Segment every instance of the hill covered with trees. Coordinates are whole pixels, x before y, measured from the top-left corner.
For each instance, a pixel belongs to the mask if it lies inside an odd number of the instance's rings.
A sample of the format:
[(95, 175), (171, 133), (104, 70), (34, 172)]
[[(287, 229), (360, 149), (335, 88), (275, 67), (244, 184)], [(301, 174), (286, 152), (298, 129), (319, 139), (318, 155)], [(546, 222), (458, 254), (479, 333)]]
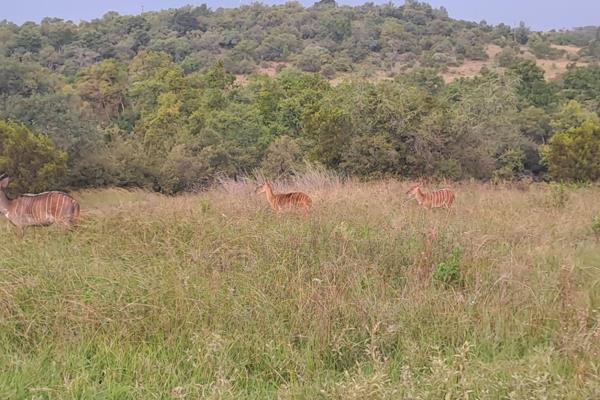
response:
[[(310, 162), (353, 176), (432, 176), (441, 178), (516, 179), (528, 177), (594, 181), (600, 177), (600, 66), (600, 31), (593, 27), (555, 32), (532, 32), (523, 24), (517, 27), (453, 20), (444, 9), (412, 1), (402, 5), (337, 6), (334, 1), (323, 0), (308, 8), (294, 2), (278, 6), (255, 4), (234, 9), (210, 9), (204, 5), (124, 17), (111, 12), (96, 20), (77, 24), (52, 18), (19, 26), (5, 21), (0, 24), (0, 119), (7, 121), (0, 124), (0, 170), (15, 176), (18, 189), (112, 185), (149, 187), (169, 193), (209, 184), (219, 175), (233, 176), (259, 169), (270, 177), (298, 173)], [(460, 78), (465, 68), (476, 66), (475, 75)]]

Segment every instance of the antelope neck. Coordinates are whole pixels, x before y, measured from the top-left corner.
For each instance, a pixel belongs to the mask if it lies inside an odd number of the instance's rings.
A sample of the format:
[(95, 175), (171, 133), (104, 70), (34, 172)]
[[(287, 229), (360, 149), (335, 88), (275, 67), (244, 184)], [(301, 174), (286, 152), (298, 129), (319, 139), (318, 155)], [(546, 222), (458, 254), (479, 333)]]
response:
[(10, 205), (12, 201), (8, 197), (3, 190), (0, 190), (0, 211), (2, 214), (6, 214)]
[(416, 191), (415, 196), (418, 202), (421, 203), (422, 203), (425, 197), (424, 193), (422, 192), (420, 187), (418, 187)]
[(265, 193), (268, 201), (271, 203), (273, 203), (275, 197), (272, 189), (269, 185), (268, 187), (267, 185)]

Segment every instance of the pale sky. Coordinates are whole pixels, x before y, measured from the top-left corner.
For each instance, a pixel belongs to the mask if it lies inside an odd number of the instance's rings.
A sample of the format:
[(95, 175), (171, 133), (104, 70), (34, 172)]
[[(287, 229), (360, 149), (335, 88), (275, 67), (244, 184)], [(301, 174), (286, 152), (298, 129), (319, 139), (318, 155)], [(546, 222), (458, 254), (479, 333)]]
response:
[[(492, 24), (505, 23), (515, 27), (521, 19), (534, 30), (543, 30), (567, 28), (590, 25), (600, 25), (600, 0), (429, 0), (428, 3), (435, 7), (445, 6), (452, 18), (469, 20), (478, 22), (483, 19)], [(0, 0), (0, 20), (5, 19), (20, 24), (26, 21), (40, 21), (45, 17), (57, 17), (76, 22), (98, 18), (109, 11), (116, 11), (122, 14), (138, 14), (143, 9), (147, 11), (179, 7), (189, 4), (198, 5), (205, 3), (211, 8), (226, 7), (235, 7), (241, 4), (248, 4), (252, 1), (228, 0), (219, 1), (211, 0), (46, 0)], [(338, 4), (356, 5), (365, 3), (365, 0), (338, 0)], [(286, 1), (264, 0), (264, 4), (284, 3)], [(314, 1), (300, 0), (303, 5), (312, 5)], [(372, 2), (378, 4), (389, 2), (376, 0)], [(402, 0), (392, 1), (397, 4), (402, 4)]]

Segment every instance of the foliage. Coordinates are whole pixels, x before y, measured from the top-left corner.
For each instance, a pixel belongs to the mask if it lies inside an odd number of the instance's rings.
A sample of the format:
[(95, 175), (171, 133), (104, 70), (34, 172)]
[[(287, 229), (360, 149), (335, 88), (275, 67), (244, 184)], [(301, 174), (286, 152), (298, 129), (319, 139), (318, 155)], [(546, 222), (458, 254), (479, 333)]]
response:
[(119, 109), (124, 110), (124, 99), (126, 87), (126, 77), (124, 68), (114, 60), (110, 59), (82, 70), (79, 75), (77, 85), (78, 92), (81, 98), (84, 102), (83, 107), (90, 108), (92, 112), (104, 116), (108, 121), (118, 115)]
[(564, 98), (575, 100), (585, 105), (591, 110), (600, 113), (600, 65), (592, 65), (582, 67), (573, 67), (569, 68), (566, 74), (562, 78), (562, 88), (561, 93)]
[(344, 153), (339, 167), (349, 175), (371, 178), (380, 177), (398, 170), (400, 159), (398, 152), (392, 144), (390, 138), (385, 135), (375, 135), (371, 136), (360, 136), (353, 138), (348, 148)]
[[(191, 6), (125, 17), (113, 12), (93, 21), (77, 23), (48, 17), (39, 24), (0, 22), (0, 117), (22, 123), (36, 135), (46, 134), (59, 150), (69, 154), (64, 184), (78, 187), (102, 185), (140, 186), (170, 193), (210, 185), (219, 176), (233, 177), (261, 168), (270, 174), (287, 175), (306, 161), (316, 163), (340, 173), (367, 178), (381, 176), (430, 176), (449, 179), (512, 179), (525, 174), (541, 179), (547, 171), (540, 161), (540, 149), (553, 136), (574, 128), (600, 111), (599, 66), (572, 66), (554, 82), (548, 82), (534, 60), (520, 59), (520, 46), (527, 45), (542, 58), (558, 55), (553, 45), (565, 32), (534, 33), (522, 23), (517, 27), (453, 20), (444, 9), (411, 0), (402, 6), (369, 4), (353, 7), (326, 0), (307, 8), (298, 3), (270, 6), (259, 3), (234, 9)], [(483, 70), (479, 75), (445, 83), (441, 73), (468, 60), (486, 60), (493, 44), (503, 47), (495, 61), (507, 69)], [(596, 37), (588, 29), (571, 32), (588, 58), (594, 53)]]
[(519, 55), (519, 51), (513, 47), (505, 47), (496, 55), (495, 60), (496, 64), (500, 67), (509, 68), (516, 64), (522, 60)]
[(460, 270), (461, 262), (461, 256), (462, 252), (459, 248), (455, 248), (445, 261), (438, 263), (435, 267), (432, 276), (433, 280), (442, 284), (447, 285), (455, 284), (461, 282), (461, 274)]
[(600, 179), (600, 123), (587, 121), (577, 128), (572, 128), (566, 131), (557, 133), (552, 137), (545, 148), (543, 153), (551, 175), (555, 179), (559, 180), (582, 181), (595, 181)]
[(0, 121), (0, 171), (13, 179), (11, 186), (15, 191), (22, 192), (26, 191), (39, 192), (54, 187), (65, 174), (67, 158), (65, 153), (58, 151), (47, 136), (35, 136), (25, 127), (19, 124), (4, 121)]
[(300, 172), (303, 166), (303, 161), (302, 152), (300, 146), (296, 140), (285, 135), (276, 139), (270, 144), (260, 165), (261, 172), (266, 176), (271, 177), (279, 177), (283, 178)]
[(519, 22), (519, 26), (515, 29), (514, 34), (514, 38), (516, 42), (522, 45), (526, 44), (527, 43), (529, 39), (530, 31), (523, 21)]
[(523, 105), (528, 106), (530, 105), (540, 107), (545, 107), (551, 105), (554, 101), (554, 92), (552, 86), (547, 83), (544, 79), (544, 73), (542, 69), (538, 67), (534, 61), (530, 60), (523, 60), (511, 66), (508, 70), (519, 79), (518, 94)]
[(591, 226), (592, 230), (593, 233), (598, 237), (600, 237), (600, 213), (593, 218)]
[[(530, 41), (545, 53), (557, 51), (547, 45), (556, 35), (533, 33), (522, 22), (515, 30), (503, 24), (495, 26), (452, 19), (443, 7), (436, 9), (425, 3), (410, 2), (400, 6), (367, 4), (357, 7), (318, 3), (311, 7), (304, 7), (298, 3), (290, 2), (282, 5), (254, 4), (250, 7), (209, 9), (206, 5), (185, 7), (131, 16), (120, 15), (113, 12), (93, 21), (76, 24), (54, 18), (45, 18), (41, 24), (29, 23), (18, 26), (7, 22), (0, 27), (0, 53), (19, 60), (25, 58), (72, 78), (82, 69), (107, 59), (128, 63), (142, 51), (166, 52), (176, 63), (185, 63), (187, 71), (197, 63), (204, 67), (222, 59), (235, 73), (246, 73), (260, 69), (263, 62), (294, 62), (305, 71), (318, 71), (324, 68), (329, 75), (341, 70), (335, 65), (352, 63), (357, 69), (372, 68), (391, 73), (397, 64), (406, 65), (415, 60), (422, 66), (455, 66), (466, 60), (487, 60), (485, 47), (492, 43), (523, 45)], [(594, 36), (585, 35), (586, 40), (578, 44), (588, 53), (594, 55)]]
[(586, 122), (594, 124), (600, 123), (598, 115), (585, 109), (580, 103), (574, 100), (571, 100), (560, 106), (556, 112), (553, 115), (549, 122), (550, 127), (554, 133), (564, 132), (570, 129), (579, 127)]
[(498, 161), (498, 167), (493, 174), (493, 179), (498, 181), (505, 180), (513, 180), (520, 177), (524, 170), (525, 153), (521, 150), (508, 149), (499, 156)]
[(538, 34), (536, 34), (528, 41), (529, 47), (531, 51), (537, 58), (544, 59), (557, 59), (564, 55), (565, 51), (552, 47), (549, 41), (545, 38)]

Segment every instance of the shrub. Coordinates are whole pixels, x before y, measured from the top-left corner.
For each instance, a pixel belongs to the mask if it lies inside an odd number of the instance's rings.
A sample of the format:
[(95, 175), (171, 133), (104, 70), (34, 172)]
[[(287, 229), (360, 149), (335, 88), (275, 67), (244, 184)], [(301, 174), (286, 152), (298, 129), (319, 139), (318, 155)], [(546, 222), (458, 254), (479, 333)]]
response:
[(497, 181), (504, 180), (513, 180), (519, 177), (524, 171), (524, 165), (525, 155), (523, 151), (519, 149), (515, 150), (513, 149), (509, 149), (500, 156), (497, 163), (498, 167), (493, 173), (493, 180)]
[(54, 187), (65, 174), (67, 165), (67, 154), (56, 149), (52, 141), (46, 136), (35, 136), (25, 126), (0, 120), (0, 171), (12, 178), (12, 187), (18, 191), (42, 191)]
[(264, 158), (261, 163), (260, 169), (265, 176), (278, 177), (284, 177), (292, 175), (300, 169), (303, 165), (303, 159), (300, 147), (294, 139), (284, 135), (278, 138), (272, 142), (267, 150)]
[(591, 227), (593, 232), (596, 236), (596, 237), (600, 237), (600, 214), (597, 215), (597, 216), (593, 218)]
[(374, 135), (372, 136), (360, 136), (353, 139), (348, 149), (343, 155), (340, 167), (346, 172), (352, 175), (367, 177), (375, 177), (394, 172), (398, 168), (400, 158), (398, 153), (386, 135)]
[(566, 131), (555, 134), (550, 140), (547, 146), (542, 149), (542, 156), (549, 169), (550, 175), (557, 180), (580, 181), (595, 181), (600, 179), (600, 124), (595, 122), (587, 121), (577, 128), (573, 128)]
[(519, 56), (518, 51), (511, 47), (506, 47), (501, 50), (495, 57), (495, 62), (497, 66), (506, 68), (510, 67), (515, 64), (522, 60)]
[(461, 281), (460, 267), (461, 251), (459, 248), (455, 248), (447, 259), (436, 266), (433, 272), (433, 280), (442, 284), (447, 285), (455, 284)]

